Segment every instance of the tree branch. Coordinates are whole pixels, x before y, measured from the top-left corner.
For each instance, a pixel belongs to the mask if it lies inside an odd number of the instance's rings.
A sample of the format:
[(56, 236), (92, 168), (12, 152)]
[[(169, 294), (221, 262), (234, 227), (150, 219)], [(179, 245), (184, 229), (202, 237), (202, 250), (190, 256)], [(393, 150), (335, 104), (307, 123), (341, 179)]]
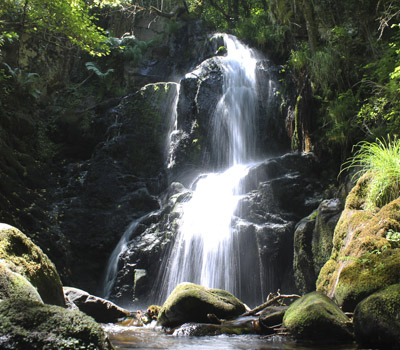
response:
[(271, 293), (267, 300), (264, 304), (260, 305), (253, 309), (241, 315), (241, 317), (254, 315), (263, 310), (267, 307), (273, 304), (278, 301), (278, 300), (283, 299), (300, 298), (300, 296), (295, 294), (288, 295), (280, 294), (280, 291), (278, 291), (276, 296), (269, 297), (271, 296)]

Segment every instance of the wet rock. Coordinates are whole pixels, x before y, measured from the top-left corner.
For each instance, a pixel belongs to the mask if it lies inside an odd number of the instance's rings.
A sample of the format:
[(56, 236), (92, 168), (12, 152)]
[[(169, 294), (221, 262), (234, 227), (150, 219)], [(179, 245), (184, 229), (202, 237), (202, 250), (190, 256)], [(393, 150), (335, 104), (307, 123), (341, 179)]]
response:
[(365, 347), (383, 349), (399, 349), (400, 343), (400, 321), (399, 317), (400, 303), (400, 284), (396, 284), (373, 294), (359, 303), (355, 309), (354, 318), (354, 329), (357, 342)]
[(45, 303), (63, 306), (65, 305), (61, 281), (54, 265), (38, 246), (37, 246), (24, 234), (16, 228), (5, 224), (0, 224), (0, 259), (3, 259), (9, 269), (25, 277), (37, 290), (41, 298)]
[(58, 306), (49, 305), (45, 305), (36, 301), (28, 300), (5, 300), (0, 303), (0, 347), (3, 349), (13, 349), (17, 350), (34, 349), (60, 349), (64, 348), (73, 350), (84, 349), (110, 350), (112, 348), (102, 328), (90, 317), (77, 310), (68, 310)]
[(345, 209), (342, 213), (334, 233), (332, 254), (329, 260), (322, 269), (317, 280), (317, 289), (335, 300), (346, 311), (352, 311), (360, 301), (382, 288), (398, 283), (400, 279), (400, 251), (386, 237), (390, 230), (395, 232), (400, 230), (400, 199), (395, 200), (374, 212), (363, 209), (365, 191), (369, 180), (369, 176), (364, 176), (357, 183), (347, 198)]
[(91, 295), (86, 292), (76, 288), (66, 287), (63, 288), (65, 297), (68, 303), (73, 304), (81, 311), (90, 316), (94, 318), (97, 322), (104, 323), (116, 323), (119, 319), (130, 316), (130, 312), (120, 307), (109, 301), (102, 298)]
[(196, 322), (205, 323), (209, 322), (207, 315), (212, 313), (221, 319), (229, 319), (244, 313), (246, 306), (230, 293), (219, 289), (208, 289), (204, 287), (190, 283), (182, 283), (175, 288), (162, 307), (158, 318), (158, 322), (161, 326), (170, 327), (174, 327), (189, 322)]
[(350, 342), (354, 339), (349, 327), (350, 321), (346, 315), (326, 296), (317, 292), (312, 292), (295, 301), (286, 312), (283, 321), (284, 325), (295, 339), (303, 341), (311, 341), (325, 343)]

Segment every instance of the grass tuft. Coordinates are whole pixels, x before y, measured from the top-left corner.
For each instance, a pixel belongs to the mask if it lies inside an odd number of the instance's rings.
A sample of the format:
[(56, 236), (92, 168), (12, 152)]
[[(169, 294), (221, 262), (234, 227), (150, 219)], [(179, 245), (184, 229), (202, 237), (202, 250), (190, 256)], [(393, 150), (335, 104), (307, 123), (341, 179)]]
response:
[(396, 138), (392, 140), (389, 136), (387, 141), (378, 139), (374, 142), (363, 141), (357, 144), (358, 149), (352, 157), (342, 165), (341, 172), (354, 168), (359, 169), (353, 176), (353, 180), (369, 172), (372, 176), (372, 179), (369, 185), (365, 202), (365, 209), (372, 210), (377, 207), (381, 207), (400, 196), (400, 140)]

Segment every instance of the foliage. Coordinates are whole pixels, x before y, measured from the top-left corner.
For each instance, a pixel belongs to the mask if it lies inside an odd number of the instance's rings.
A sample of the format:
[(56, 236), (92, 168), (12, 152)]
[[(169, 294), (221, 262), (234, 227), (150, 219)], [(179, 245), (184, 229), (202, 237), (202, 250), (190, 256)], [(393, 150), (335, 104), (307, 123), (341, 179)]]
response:
[(367, 173), (371, 173), (371, 180), (368, 186), (368, 190), (366, 200), (366, 209), (373, 209), (378, 206), (381, 207), (400, 196), (400, 139), (395, 138), (393, 139), (388, 138), (388, 141), (378, 139), (374, 142), (363, 141), (358, 144), (358, 148), (353, 157), (343, 164), (342, 171), (354, 168), (358, 169), (352, 177), (357, 177)]
[(38, 99), (40, 95), (40, 90), (35, 87), (35, 83), (39, 77), (39, 74), (35, 73), (27, 73), (18, 68), (12, 69), (8, 64), (4, 63), (3, 64), (7, 69), (7, 73), (3, 76), (7, 79), (10, 79), (12, 83), (14, 90), (16, 94), (22, 96), (27, 95), (33, 97), (34, 99)]
[(106, 35), (104, 31), (95, 24), (96, 16), (90, 14), (90, 9), (86, 2), (81, 0), (4, 0), (4, 5), (0, 9), (0, 16), (2, 20), (0, 23), (0, 31), (5, 35), (9, 35), (16, 32), (20, 38), (25, 32), (34, 35), (41, 35), (43, 39), (54, 43), (55, 41), (59, 45), (63, 45), (63, 40), (60, 40), (60, 35), (65, 38), (70, 42), (78, 46), (92, 55), (103, 55), (108, 53), (108, 47), (105, 43), (106, 39)]

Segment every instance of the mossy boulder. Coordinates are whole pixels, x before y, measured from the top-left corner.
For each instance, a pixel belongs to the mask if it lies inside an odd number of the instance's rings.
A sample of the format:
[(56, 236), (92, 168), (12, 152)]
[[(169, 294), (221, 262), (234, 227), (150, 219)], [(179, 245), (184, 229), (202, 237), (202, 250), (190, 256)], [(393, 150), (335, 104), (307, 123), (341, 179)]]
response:
[(218, 289), (209, 289), (202, 286), (191, 283), (181, 283), (172, 292), (162, 307), (158, 319), (158, 324), (167, 327), (175, 327), (190, 322), (209, 323), (208, 314), (214, 314), (221, 319), (231, 319), (245, 312), (245, 307), (243, 303), (229, 292)]
[(345, 209), (342, 213), (334, 233), (332, 254), (328, 261), (321, 270), (317, 282), (317, 290), (331, 297), (346, 311), (352, 311), (359, 302), (381, 288), (400, 282), (400, 250), (390, 241), (386, 237), (391, 230), (396, 232), (400, 231), (400, 197), (384, 206), (373, 211), (363, 209), (365, 189), (370, 178), (364, 175), (357, 183), (347, 198)]
[(70, 310), (54, 305), (45, 305), (39, 302), (30, 300), (5, 300), (0, 303), (0, 348), (5, 349), (25, 350), (26, 349), (67, 349), (71, 350), (80, 349), (96, 350), (111, 349), (103, 329), (90, 317), (77, 310)]
[(43, 302), (61, 306), (65, 306), (65, 302), (62, 287), (62, 283), (54, 265), (43, 251), (32, 242), (29, 238), (16, 228), (5, 224), (0, 224), (0, 258), (6, 262), (9, 269), (16, 273), (20, 274), (26, 278), (37, 290)]
[(364, 346), (369, 348), (392, 349), (399, 349), (400, 343), (400, 320), (399, 316), (400, 304), (400, 284), (396, 284), (373, 294), (358, 304), (355, 310), (354, 319), (354, 329), (357, 342)]
[(9, 299), (18, 300), (27, 299), (42, 302), (41, 298), (37, 291), (27, 279), (23, 276), (10, 270), (4, 262), (0, 261), (0, 300)]
[(317, 292), (313, 292), (303, 296), (292, 304), (286, 312), (283, 319), (283, 324), (290, 332), (295, 339), (303, 341), (331, 343), (352, 341), (353, 336), (349, 326), (350, 322), (348, 318), (333, 301), (323, 294)]

